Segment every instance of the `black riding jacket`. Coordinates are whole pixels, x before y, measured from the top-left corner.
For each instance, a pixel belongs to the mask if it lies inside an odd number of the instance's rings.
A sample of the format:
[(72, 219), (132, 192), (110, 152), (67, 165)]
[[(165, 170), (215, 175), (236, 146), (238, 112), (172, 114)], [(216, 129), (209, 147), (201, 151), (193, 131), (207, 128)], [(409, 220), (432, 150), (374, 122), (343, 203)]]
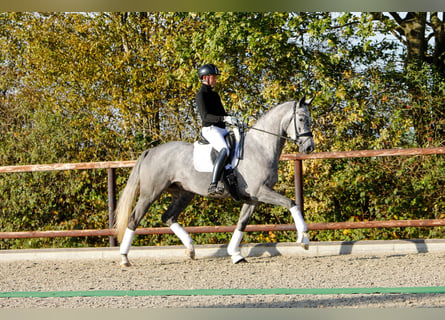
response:
[(203, 127), (208, 126), (214, 125), (221, 128), (225, 128), (224, 117), (228, 115), (225, 111), (218, 93), (212, 90), (210, 86), (203, 83), (200, 89), (196, 96), (197, 105), (201, 118)]

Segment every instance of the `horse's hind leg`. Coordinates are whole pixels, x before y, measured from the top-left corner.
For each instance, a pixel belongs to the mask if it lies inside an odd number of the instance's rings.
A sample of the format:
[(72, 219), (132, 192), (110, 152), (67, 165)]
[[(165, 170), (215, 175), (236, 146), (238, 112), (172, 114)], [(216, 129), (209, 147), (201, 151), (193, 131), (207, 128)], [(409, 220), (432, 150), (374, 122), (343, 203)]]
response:
[(239, 247), (244, 234), (244, 231), (250, 219), (250, 218), (256, 207), (256, 205), (244, 204), (241, 211), (237, 226), (233, 234), (227, 249), (228, 254), (230, 255), (234, 264), (241, 262), (246, 262), (245, 258), (241, 255)]
[(192, 239), (185, 229), (177, 222), (179, 215), (188, 205), (193, 198), (195, 194), (180, 189), (170, 190), (172, 195), (172, 201), (169, 207), (162, 217), (162, 221), (167, 224), (177, 237), (179, 238), (186, 248), (186, 255), (193, 259), (195, 258), (195, 253), (193, 241)]
[(128, 259), (128, 253), (130, 249), (132, 241), (134, 237), (136, 228), (141, 220), (144, 216), (150, 206), (154, 201), (149, 197), (141, 196), (138, 201), (130, 217), (129, 222), (122, 241), (120, 246), (121, 262), (121, 267), (127, 267), (131, 265)]

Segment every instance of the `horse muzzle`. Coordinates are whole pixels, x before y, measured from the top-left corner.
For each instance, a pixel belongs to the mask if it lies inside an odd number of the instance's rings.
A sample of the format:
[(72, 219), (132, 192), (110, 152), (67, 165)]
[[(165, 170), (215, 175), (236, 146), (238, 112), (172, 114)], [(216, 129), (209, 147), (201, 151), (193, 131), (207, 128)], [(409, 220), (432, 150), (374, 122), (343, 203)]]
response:
[(315, 148), (314, 142), (312, 137), (305, 137), (299, 139), (299, 148), (300, 153), (307, 154), (313, 152)]

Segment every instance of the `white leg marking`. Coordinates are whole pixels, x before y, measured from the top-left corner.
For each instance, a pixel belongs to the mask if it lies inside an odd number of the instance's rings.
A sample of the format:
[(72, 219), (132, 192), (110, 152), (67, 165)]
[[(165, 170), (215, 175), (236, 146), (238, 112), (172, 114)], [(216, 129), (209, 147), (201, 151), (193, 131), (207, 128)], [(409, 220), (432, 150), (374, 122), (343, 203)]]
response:
[(131, 246), (132, 241), (134, 237), (135, 231), (131, 230), (127, 228), (125, 232), (124, 237), (121, 243), (120, 247), (121, 261), (120, 266), (123, 267), (127, 267), (131, 266), (131, 265), (128, 259), (128, 253)]
[(186, 250), (186, 255), (187, 255), (192, 259), (196, 258), (195, 257), (195, 252), (192, 238), (191, 237), (182, 226), (177, 223), (173, 223), (170, 227), (170, 228), (174, 233), (181, 241), (187, 249)]
[(129, 251), (131, 244), (135, 233), (136, 232), (127, 228), (124, 235), (123, 239), (120, 246), (120, 251), (121, 255), (127, 255)]
[(297, 206), (295, 206), (291, 208), (290, 211), (295, 222), (298, 233), (307, 231), (307, 227), (303, 218), (302, 215), (301, 211), (299, 210)]
[(296, 225), (297, 233), (297, 244), (301, 244), (306, 250), (309, 248), (309, 242), (310, 244), (309, 237), (307, 231), (307, 227), (305, 222), (300, 211), (297, 206), (295, 206), (290, 209), (291, 213)]
[(230, 242), (227, 249), (228, 254), (231, 255), (232, 260), (234, 264), (235, 264), (245, 259), (244, 258), (241, 254), (239, 246), (242, 240), (244, 232), (240, 231), (236, 229), (233, 234)]
[(227, 249), (229, 255), (233, 255), (240, 252), (239, 246), (242, 240), (244, 232), (240, 231), (237, 229), (236, 229), (233, 234), (230, 242)]

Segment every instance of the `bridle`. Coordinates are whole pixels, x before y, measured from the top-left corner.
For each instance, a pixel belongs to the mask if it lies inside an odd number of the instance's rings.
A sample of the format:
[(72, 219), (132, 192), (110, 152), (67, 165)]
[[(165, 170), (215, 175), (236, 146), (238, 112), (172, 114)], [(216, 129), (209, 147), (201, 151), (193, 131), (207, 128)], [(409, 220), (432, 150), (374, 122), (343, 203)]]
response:
[(293, 108), (293, 116), (289, 122), (288, 127), (293, 118), (294, 122), (294, 131), (296, 135), (296, 136), (295, 140), (291, 139), (290, 140), (295, 142), (293, 143), (298, 143), (298, 139), (302, 137), (313, 137), (311, 130), (305, 132), (299, 133), (298, 134), (297, 125), (297, 115), (300, 116), (301, 116), (307, 119), (310, 119), (309, 114), (308, 116), (305, 112), (301, 112), (297, 113), (296, 110), (297, 106), (297, 102), (295, 100)]
[(267, 131), (253, 127), (245, 127), (246, 129), (250, 129), (262, 132), (271, 135), (279, 137), (286, 140), (291, 141), (297, 144), (299, 144), (298, 142), (299, 138), (304, 137), (313, 137), (313, 135), (311, 131), (310, 130), (305, 132), (299, 133), (298, 134), (297, 125), (297, 115), (302, 116), (306, 118), (311, 118), (306, 113), (302, 112), (297, 113), (296, 108), (297, 110), (297, 101), (295, 101), (293, 107), (293, 114), (287, 126), (287, 128), (289, 127), (293, 119), (294, 121), (294, 127), (296, 136), (294, 140), (290, 137), (285, 136), (277, 134)]

